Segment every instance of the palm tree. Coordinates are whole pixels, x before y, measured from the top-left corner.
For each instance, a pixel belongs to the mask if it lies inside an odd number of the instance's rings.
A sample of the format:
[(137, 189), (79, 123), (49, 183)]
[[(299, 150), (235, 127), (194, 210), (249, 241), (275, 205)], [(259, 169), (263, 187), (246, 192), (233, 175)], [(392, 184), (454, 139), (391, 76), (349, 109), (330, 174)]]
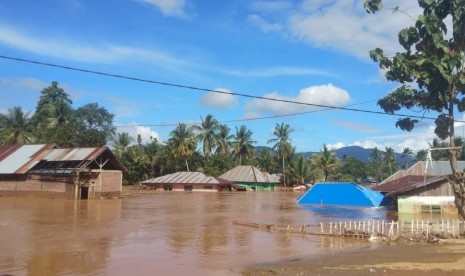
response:
[(229, 133), (230, 129), (227, 125), (223, 124), (219, 124), (218, 127), (218, 131), (216, 136), (216, 140), (217, 144), (216, 153), (224, 156), (228, 156), (230, 153), (232, 147), (232, 143), (231, 140), (234, 136)]
[(393, 166), (396, 170), (397, 169), (394, 150), (390, 147), (385, 147), (385, 151), (384, 160), (385, 163), (389, 169), (390, 175), (394, 174), (393, 173)]
[(291, 148), (290, 143), (292, 141), (289, 136), (294, 130), (287, 124), (281, 123), (280, 125), (277, 123), (273, 131), (273, 135), (277, 137), (269, 140), (268, 139), (268, 143), (273, 143), (275, 144), (271, 147), (278, 152), (278, 156), (282, 161), (282, 169), (284, 184), (286, 187), (286, 179), (284, 169), (285, 171), (285, 159), (290, 153)]
[(130, 133), (123, 132), (121, 133), (117, 133), (116, 137), (113, 140), (113, 151), (115, 152), (115, 156), (120, 160), (122, 160), (123, 155), (125, 154), (127, 149), (132, 143), (134, 139), (128, 134)]
[(240, 165), (241, 163), (242, 165), (242, 158), (246, 159), (246, 158), (252, 154), (254, 146), (253, 148), (252, 144), (256, 142), (252, 140), (252, 136), (253, 132), (246, 127), (245, 125), (240, 125), (242, 126), (238, 129), (236, 126), (236, 135), (234, 135), (233, 148), (233, 152), (238, 160)]
[(32, 139), (31, 126), (31, 120), (29, 114), (29, 112), (25, 113), (22, 111), (21, 107), (15, 107), (8, 109), (8, 115), (0, 114), (0, 134), (3, 138), (3, 144), (25, 144), (29, 143)]
[(193, 155), (197, 146), (196, 143), (194, 134), (192, 128), (188, 128), (185, 124), (181, 123), (174, 130), (170, 132), (170, 136), (168, 142), (173, 154), (180, 157), (184, 157), (186, 163), (187, 171), (189, 171), (189, 167), (187, 162), (187, 158)]
[(300, 184), (305, 184), (306, 180), (310, 179), (311, 171), (307, 158), (306, 160), (303, 155), (301, 155), (296, 159), (294, 160), (292, 168), (292, 176), (296, 178), (299, 185)]
[(329, 151), (326, 145), (323, 145), (323, 148), (321, 152), (313, 155), (312, 158), (312, 163), (315, 168), (320, 170), (323, 171), (325, 179), (323, 180), (326, 182), (331, 174), (331, 173), (335, 172), (339, 165), (339, 161), (333, 152)]
[(203, 151), (204, 155), (208, 157), (217, 143), (216, 138), (217, 137), (216, 133), (219, 126), (218, 122), (212, 115), (208, 114), (204, 120), (201, 116), (201, 124), (193, 126), (194, 130), (198, 131), (197, 139), (203, 143)]

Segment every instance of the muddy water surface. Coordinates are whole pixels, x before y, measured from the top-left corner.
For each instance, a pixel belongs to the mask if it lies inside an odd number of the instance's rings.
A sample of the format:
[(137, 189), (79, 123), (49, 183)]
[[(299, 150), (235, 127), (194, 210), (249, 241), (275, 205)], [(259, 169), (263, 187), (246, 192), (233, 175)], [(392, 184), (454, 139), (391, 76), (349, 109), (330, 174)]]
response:
[(360, 246), (360, 241), (281, 233), (271, 233), (233, 224), (237, 221), (271, 224), (294, 224), (353, 219), (391, 219), (393, 214), (382, 208), (344, 208), (302, 207), (295, 203), (300, 194), (288, 192), (198, 193), (155, 192), (131, 195), (120, 200), (98, 201), (77, 201), (16, 198), (0, 198), (0, 274), (23, 275), (176, 275), (238, 275), (245, 267), (250, 265), (306, 257), (344, 248)]

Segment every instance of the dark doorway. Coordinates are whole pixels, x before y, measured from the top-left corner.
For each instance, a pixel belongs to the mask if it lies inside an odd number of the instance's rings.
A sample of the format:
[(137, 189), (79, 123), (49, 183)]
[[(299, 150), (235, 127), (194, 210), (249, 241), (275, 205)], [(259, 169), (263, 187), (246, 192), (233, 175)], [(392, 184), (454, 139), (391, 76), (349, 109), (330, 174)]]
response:
[(88, 199), (89, 191), (89, 187), (81, 187), (81, 198), (82, 200), (86, 200)]

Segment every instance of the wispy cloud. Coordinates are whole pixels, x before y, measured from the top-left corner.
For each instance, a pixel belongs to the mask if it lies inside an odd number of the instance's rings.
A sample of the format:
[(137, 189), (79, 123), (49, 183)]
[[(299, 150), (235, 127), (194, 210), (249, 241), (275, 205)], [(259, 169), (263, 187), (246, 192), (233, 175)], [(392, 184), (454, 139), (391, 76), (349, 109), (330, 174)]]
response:
[(265, 32), (280, 31), (284, 28), (283, 27), (280, 23), (273, 23), (269, 22), (259, 15), (255, 14), (250, 14), (247, 19), (249, 23), (260, 28), (261, 30)]
[(186, 15), (185, 10), (185, 0), (135, 0), (133, 1), (139, 2), (146, 3), (154, 6), (161, 11), (164, 15), (171, 16), (183, 17)]
[(137, 60), (140, 62), (149, 62), (175, 66), (192, 66), (189, 62), (183, 59), (176, 58), (168, 53), (151, 49), (147, 49), (115, 44), (94, 42), (71, 41), (67, 38), (54, 38), (40, 37), (26, 33), (22, 33), (12, 28), (4, 26), (0, 26), (0, 43), (8, 45), (15, 48), (41, 55), (49, 56), (57, 58), (93, 63), (105, 63), (110, 64), (122, 61), (133, 60)]
[[(349, 102), (350, 98), (349, 93), (345, 90), (337, 87), (331, 84), (315, 86), (305, 88), (300, 91), (298, 95), (294, 97), (284, 96), (276, 92), (274, 92), (264, 95), (264, 97), (288, 101), (292, 101), (316, 105), (335, 106), (344, 106)], [(279, 115), (294, 113), (296, 109), (296, 104), (279, 101), (275, 101), (256, 99), (246, 104), (246, 112), (266, 112)], [(306, 111), (321, 110), (321, 107), (317, 107), (309, 105), (299, 105), (299, 111)]]

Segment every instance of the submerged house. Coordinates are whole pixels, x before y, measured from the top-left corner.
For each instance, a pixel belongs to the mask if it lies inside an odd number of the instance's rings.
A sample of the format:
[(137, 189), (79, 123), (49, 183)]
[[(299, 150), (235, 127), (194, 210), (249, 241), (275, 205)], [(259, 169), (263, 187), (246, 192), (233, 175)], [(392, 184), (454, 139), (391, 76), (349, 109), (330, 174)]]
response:
[(6, 145), (0, 146), (0, 196), (27, 196), (51, 198), (76, 199), (120, 198), (122, 189), (122, 175), (124, 168), (107, 147), (80, 148), (58, 148), (53, 144), (41, 144), (39, 145)]
[(207, 176), (200, 172), (179, 172), (170, 174), (143, 181), (142, 184), (149, 188), (156, 190), (173, 191), (204, 191), (208, 192), (227, 191), (231, 191), (234, 183), (230, 181), (217, 177)]
[(219, 176), (222, 178), (231, 181), (235, 183), (239, 186), (246, 188), (247, 190), (260, 191), (274, 191), (277, 186), (279, 182), (279, 178), (266, 172), (262, 172), (257, 168), (253, 166), (236, 166), (236, 167)]
[(321, 182), (316, 184), (298, 199), (297, 204), (318, 204), (331, 205), (356, 206), (377, 207), (381, 205), (384, 197), (381, 193), (374, 191), (366, 187), (350, 182)]
[[(387, 199), (392, 202), (397, 208), (399, 213), (410, 214), (426, 213), (447, 214), (457, 214), (458, 212), (454, 202), (455, 196), (451, 184), (447, 181), (446, 176), (452, 173), (449, 161), (422, 161), (417, 163), (407, 170), (402, 170), (397, 172), (384, 181), (375, 189), (385, 194)], [(460, 170), (465, 169), (465, 161), (458, 161), (458, 166)]]

